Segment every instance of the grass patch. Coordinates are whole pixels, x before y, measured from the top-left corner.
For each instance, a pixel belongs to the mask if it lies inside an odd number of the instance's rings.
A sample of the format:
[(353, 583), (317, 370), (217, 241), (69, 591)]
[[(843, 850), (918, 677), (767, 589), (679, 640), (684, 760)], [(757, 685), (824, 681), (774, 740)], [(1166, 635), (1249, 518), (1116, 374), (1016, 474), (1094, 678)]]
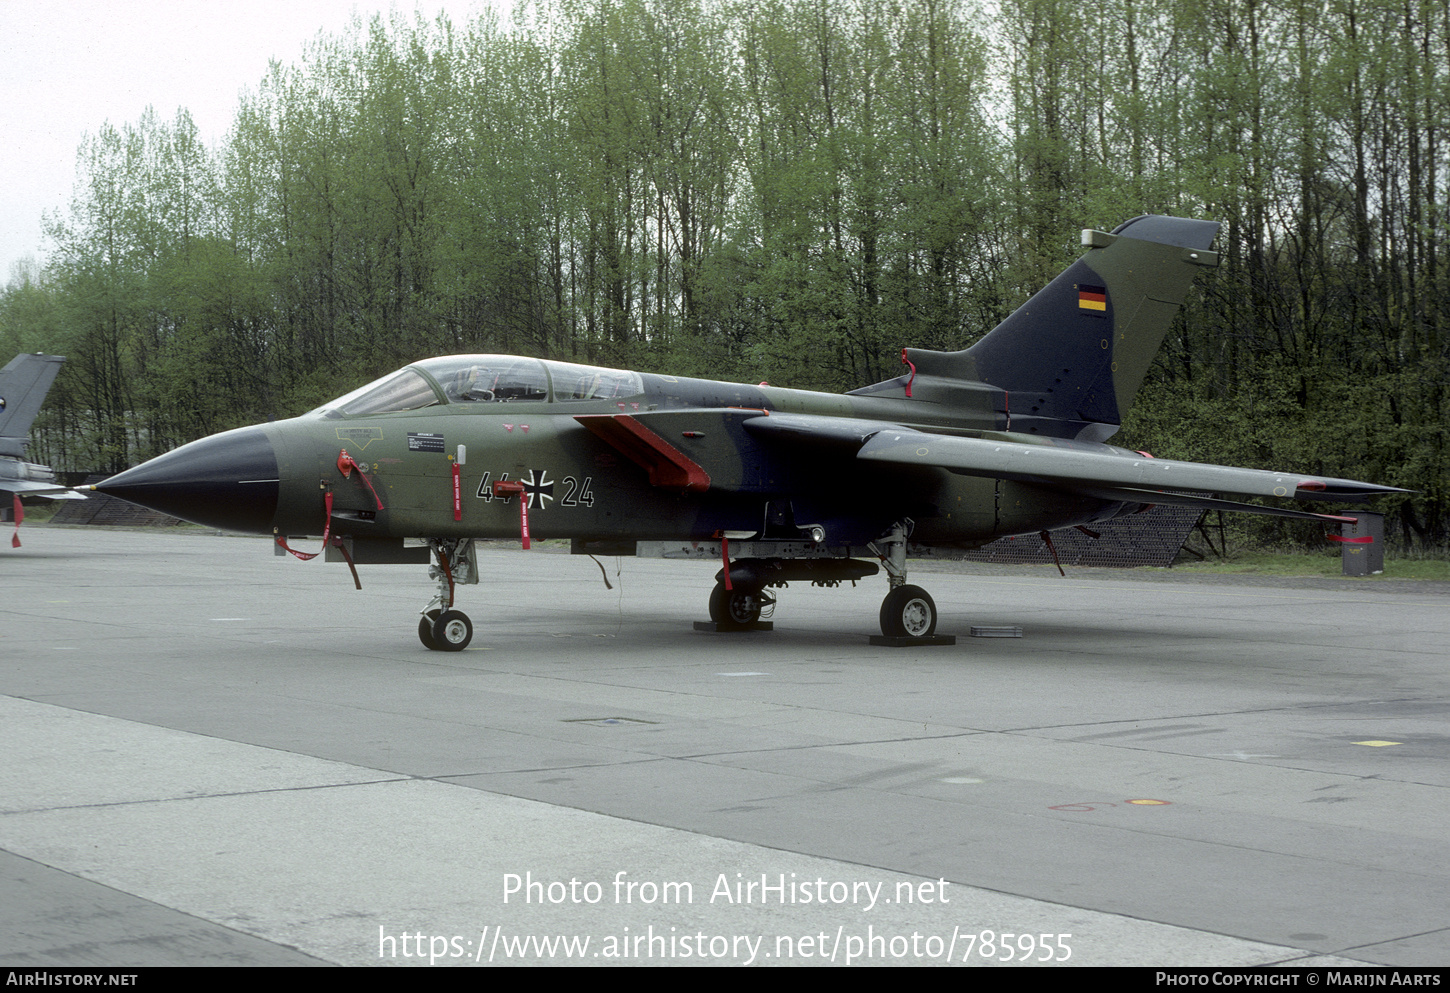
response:
[[(24, 503), (24, 510), (25, 522), (31, 524), (48, 522), (60, 509), (61, 501), (36, 499), (34, 503), (28, 502)], [(4, 508), (7, 520), (9, 520), (11, 505), (8, 493), (4, 498)]]
[[(1172, 568), (1176, 571), (1216, 574), (1242, 574), (1293, 577), (1343, 577), (1341, 557), (1307, 553), (1233, 552), (1228, 560), (1212, 559), (1200, 562), (1178, 563)], [(1364, 578), (1371, 580), (1395, 579), (1450, 581), (1450, 560), (1439, 559), (1386, 557), (1383, 573)]]

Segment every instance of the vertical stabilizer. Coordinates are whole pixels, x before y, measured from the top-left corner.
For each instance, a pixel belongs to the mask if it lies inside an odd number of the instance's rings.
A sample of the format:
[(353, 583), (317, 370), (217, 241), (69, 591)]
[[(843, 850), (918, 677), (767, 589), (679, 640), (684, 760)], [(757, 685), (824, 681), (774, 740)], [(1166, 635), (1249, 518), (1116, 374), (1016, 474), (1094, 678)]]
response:
[(35, 354), (21, 354), (12, 359), (0, 372), (0, 455), (22, 457), (31, 426), (64, 360), (62, 356)]
[(1085, 254), (968, 350), (949, 352), (907, 348), (902, 355), (911, 373), (852, 392), (857, 395), (908, 397), (955, 407), (974, 406), (995, 413), (997, 425), (1015, 432), (1102, 441), (1117, 431), (1200, 267), (1217, 265), (1218, 257), (1209, 248), (1219, 228), (1218, 222), (1143, 214), (1110, 232), (1083, 231)]
[[(1014, 430), (1032, 430), (1101, 440), (1113, 434), (1132, 402), (1200, 266), (1216, 266), (1218, 256), (1208, 250), (1220, 226), (1217, 222), (1147, 215), (1123, 223), (1111, 233), (1083, 231), (1083, 242), (1088, 252), (961, 356), (970, 359), (977, 379), (1008, 391)], [(1042, 419), (1081, 425), (1073, 431), (1053, 431)]]

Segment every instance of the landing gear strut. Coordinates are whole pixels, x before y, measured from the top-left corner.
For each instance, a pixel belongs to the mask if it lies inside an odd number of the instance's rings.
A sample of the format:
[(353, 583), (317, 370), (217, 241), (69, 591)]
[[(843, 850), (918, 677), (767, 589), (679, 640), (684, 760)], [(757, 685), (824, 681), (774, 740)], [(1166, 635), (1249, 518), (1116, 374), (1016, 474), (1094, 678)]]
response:
[(890, 589), (881, 606), (879, 618), (883, 636), (888, 639), (922, 639), (934, 637), (937, 620), (937, 611), (933, 600), (925, 590), (917, 586), (906, 584), (906, 544), (914, 522), (908, 519), (893, 526), (887, 536), (868, 546), (879, 555), (887, 572)]
[(478, 572), (473, 539), (426, 539), (436, 564), (430, 566), (429, 575), (439, 583), (438, 592), (422, 610), (418, 630), (419, 639), (429, 650), (448, 651), (461, 651), (470, 643), (474, 628), (467, 615), (453, 608), (456, 584), (477, 584)]

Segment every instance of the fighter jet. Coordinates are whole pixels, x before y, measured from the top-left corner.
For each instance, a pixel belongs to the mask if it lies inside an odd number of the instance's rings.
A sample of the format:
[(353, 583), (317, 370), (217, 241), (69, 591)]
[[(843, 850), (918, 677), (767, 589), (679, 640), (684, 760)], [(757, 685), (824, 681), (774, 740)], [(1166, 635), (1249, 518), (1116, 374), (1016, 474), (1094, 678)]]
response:
[[(30, 428), (63, 362), (64, 356), (37, 354), (19, 354), (0, 370), (0, 491), (13, 493), (13, 507), (17, 528), (24, 515), (19, 499), (22, 494), (40, 496), (50, 499), (85, 499), (84, 495), (59, 484), (50, 467), (23, 461)], [(18, 536), (11, 542), (18, 547)]]
[(225, 432), (184, 446), (97, 485), (101, 491), (196, 523), (271, 536), (285, 549), (290, 536), (322, 534), (325, 546), (355, 562), (429, 561), (438, 592), (420, 613), (419, 638), (430, 650), (461, 651), (473, 637), (471, 620), (455, 606), (456, 587), (480, 578), (475, 538), (569, 539), (575, 553), (632, 554), (650, 544), (721, 561), (708, 613), (720, 628), (756, 626), (787, 582), (835, 585), (885, 571), (889, 586), (878, 617), (885, 638), (908, 641), (934, 635), (938, 610), (927, 591), (907, 583), (909, 554), (933, 549), (977, 547), (996, 538), (1092, 524), (1166, 503), (1340, 521), (1336, 516), (1228, 500), (1225, 496), (1350, 501), (1403, 490), (1348, 480), (1165, 460), (1109, 445), (1197, 271), (1218, 261), (1211, 247), (1218, 223), (1145, 214), (1109, 232), (1084, 231), (1085, 254), (977, 343), (959, 352), (903, 348), (901, 376), (840, 395), (649, 374), (517, 356), (455, 355), (422, 360), (293, 419)]

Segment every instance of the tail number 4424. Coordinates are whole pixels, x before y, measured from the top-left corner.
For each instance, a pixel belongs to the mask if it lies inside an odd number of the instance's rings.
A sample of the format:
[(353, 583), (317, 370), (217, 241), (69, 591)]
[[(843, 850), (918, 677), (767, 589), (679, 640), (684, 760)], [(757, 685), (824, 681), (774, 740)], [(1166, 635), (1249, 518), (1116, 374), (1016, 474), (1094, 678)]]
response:
[[(595, 500), (592, 490), (592, 477), (579, 478), (571, 475), (563, 478), (564, 495), (560, 500), (560, 506), (567, 507), (583, 506), (592, 508)], [(491, 472), (484, 472), (476, 495), (487, 502), (492, 502), (494, 495), (491, 485)], [(508, 479), (509, 473), (504, 473), (499, 477), (501, 481)], [(539, 478), (547, 478), (546, 473)], [(505, 498), (506, 503), (512, 498)]]

